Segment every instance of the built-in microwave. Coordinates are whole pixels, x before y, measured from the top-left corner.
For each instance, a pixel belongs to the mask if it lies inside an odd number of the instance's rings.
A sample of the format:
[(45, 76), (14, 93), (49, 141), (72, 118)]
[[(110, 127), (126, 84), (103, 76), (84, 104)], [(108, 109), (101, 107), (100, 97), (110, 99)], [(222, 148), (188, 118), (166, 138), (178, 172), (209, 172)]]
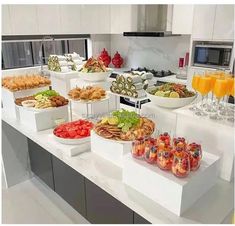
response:
[(202, 44), (196, 44), (194, 45), (193, 66), (197, 66), (215, 68), (220, 68), (229, 69), (232, 56), (233, 43), (219, 44), (212, 44), (204, 43)]

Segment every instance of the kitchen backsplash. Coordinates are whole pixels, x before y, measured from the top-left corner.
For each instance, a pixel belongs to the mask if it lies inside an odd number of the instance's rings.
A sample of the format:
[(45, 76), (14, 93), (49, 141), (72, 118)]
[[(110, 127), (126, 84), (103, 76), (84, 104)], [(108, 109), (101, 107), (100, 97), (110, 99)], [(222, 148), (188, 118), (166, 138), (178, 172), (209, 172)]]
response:
[(178, 67), (178, 61), (179, 57), (184, 57), (186, 52), (188, 52), (190, 47), (190, 36), (174, 36), (161, 38), (153, 37), (125, 37), (121, 35), (111, 35), (111, 50), (112, 56), (117, 49), (124, 58), (125, 62), (125, 67), (147, 67), (160, 70), (166, 70), (171, 69), (169, 70), (175, 71)]
[(179, 57), (184, 57), (186, 52), (188, 52), (190, 47), (190, 36), (188, 35), (166, 37), (162, 38), (152, 37), (125, 37), (121, 34), (113, 35), (91, 35), (92, 47), (92, 55), (97, 56), (99, 55), (103, 48), (106, 48), (113, 58), (116, 51), (118, 51), (124, 59), (125, 65), (124, 63), (123, 67), (147, 67), (159, 70), (169, 70), (176, 71), (178, 67), (178, 61)]

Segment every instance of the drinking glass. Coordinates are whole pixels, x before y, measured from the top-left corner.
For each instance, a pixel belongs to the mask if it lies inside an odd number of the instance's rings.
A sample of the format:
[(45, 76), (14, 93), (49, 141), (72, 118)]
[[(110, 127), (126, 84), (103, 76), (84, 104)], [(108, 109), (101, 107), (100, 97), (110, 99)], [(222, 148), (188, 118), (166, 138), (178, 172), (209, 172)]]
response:
[[(235, 84), (235, 81), (234, 81), (231, 88), (229, 92), (229, 96), (230, 95), (234, 97), (235, 96), (235, 92), (234, 88)], [(234, 121), (234, 105), (233, 108), (231, 116), (227, 119), (228, 121), (233, 123)]]
[(226, 95), (227, 89), (227, 83), (226, 79), (221, 79), (221, 78), (216, 80), (215, 85), (213, 89), (213, 92), (216, 98), (217, 98), (216, 113), (210, 116), (211, 119), (216, 120), (222, 120), (222, 118), (219, 114), (219, 106), (221, 98), (222, 98)]
[(212, 73), (208, 73), (207, 76), (208, 77), (212, 80), (210, 81), (211, 85), (211, 90), (210, 90), (212, 93), (211, 100), (209, 100), (209, 95), (207, 95), (207, 103), (204, 105), (203, 105), (205, 109), (206, 112), (211, 113), (216, 112), (215, 106), (214, 97), (212, 90), (213, 90), (216, 79), (220, 77), (215, 73), (211, 72)]
[[(192, 87), (197, 94), (197, 91), (199, 80), (201, 76), (200, 75), (196, 75), (194, 74), (192, 81)], [(198, 110), (197, 103), (196, 103), (192, 105), (193, 106), (189, 108), (189, 110), (194, 111)]]
[(187, 177), (190, 172), (190, 162), (189, 153), (185, 151), (173, 151), (173, 156), (172, 169), (172, 173), (177, 177), (179, 177), (184, 178), (182, 177)]
[(227, 75), (225, 78), (227, 82), (227, 90), (224, 101), (224, 106), (221, 108), (220, 113), (222, 116), (227, 117), (229, 116), (228, 101), (230, 93), (234, 83), (234, 77), (233, 79), (231, 75)]
[(202, 100), (200, 104), (199, 102), (199, 110), (195, 112), (196, 115), (201, 116), (205, 116), (208, 114), (206, 113), (205, 113), (203, 109), (203, 105), (205, 97), (209, 92), (211, 89), (211, 78), (209, 77), (204, 76), (200, 77), (198, 85), (198, 90), (200, 93), (202, 97)]

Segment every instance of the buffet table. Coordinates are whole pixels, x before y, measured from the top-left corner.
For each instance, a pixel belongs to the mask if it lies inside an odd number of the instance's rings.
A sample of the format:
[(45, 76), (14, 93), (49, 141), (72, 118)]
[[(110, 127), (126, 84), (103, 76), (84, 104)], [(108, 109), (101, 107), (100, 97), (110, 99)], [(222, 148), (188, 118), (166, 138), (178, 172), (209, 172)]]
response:
[[(122, 180), (122, 169), (107, 161), (92, 152), (85, 152), (73, 157), (69, 157), (66, 151), (65, 145), (59, 144), (54, 142), (51, 129), (39, 132), (34, 132), (21, 124), (15, 119), (8, 116), (2, 110), (3, 132), (3, 162), (4, 174), (8, 187), (28, 179), (32, 176), (29, 164), (28, 155), (28, 149), (27, 138), (34, 142), (51, 155), (82, 176), (87, 180), (95, 185), (112, 198), (115, 198), (115, 204), (118, 200), (118, 206), (121, 205), (125, 208), (134, 212), (134, 217), (136, 213), (147, 222), (154, 223), (212, 223), (221, 223), (224, 219), (233, 209), (233, 184), (219, 179), (214, 187), (204, 195), (188, 210), (180, 217), (167, 210), (137, 191), (124, 184)], [(65, 185), (69, 187), (74, 186), (73, 183)]]

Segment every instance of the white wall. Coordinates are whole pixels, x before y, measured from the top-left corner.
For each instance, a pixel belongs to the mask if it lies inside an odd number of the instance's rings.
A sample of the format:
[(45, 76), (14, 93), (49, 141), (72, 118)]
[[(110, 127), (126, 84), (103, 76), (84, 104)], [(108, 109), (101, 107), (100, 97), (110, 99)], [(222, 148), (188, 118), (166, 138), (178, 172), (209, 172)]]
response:
[(190, 37), (189, 35), (158, 38), (156, 37), (126, 37), (116, 34), (118, 35), (112, 35), (110, 40), (111, 44), (111, 52), (112, 58), (116, 51), (118, 51), (124, 59), (125, 63), (124, 67), (147, 67), (152, 69), (165, 70), (170, 70), (175, 71), (178, 67), (178, 61), (179, 57), (185, 57), (185, 53), (189, 52), (190, 44)]

